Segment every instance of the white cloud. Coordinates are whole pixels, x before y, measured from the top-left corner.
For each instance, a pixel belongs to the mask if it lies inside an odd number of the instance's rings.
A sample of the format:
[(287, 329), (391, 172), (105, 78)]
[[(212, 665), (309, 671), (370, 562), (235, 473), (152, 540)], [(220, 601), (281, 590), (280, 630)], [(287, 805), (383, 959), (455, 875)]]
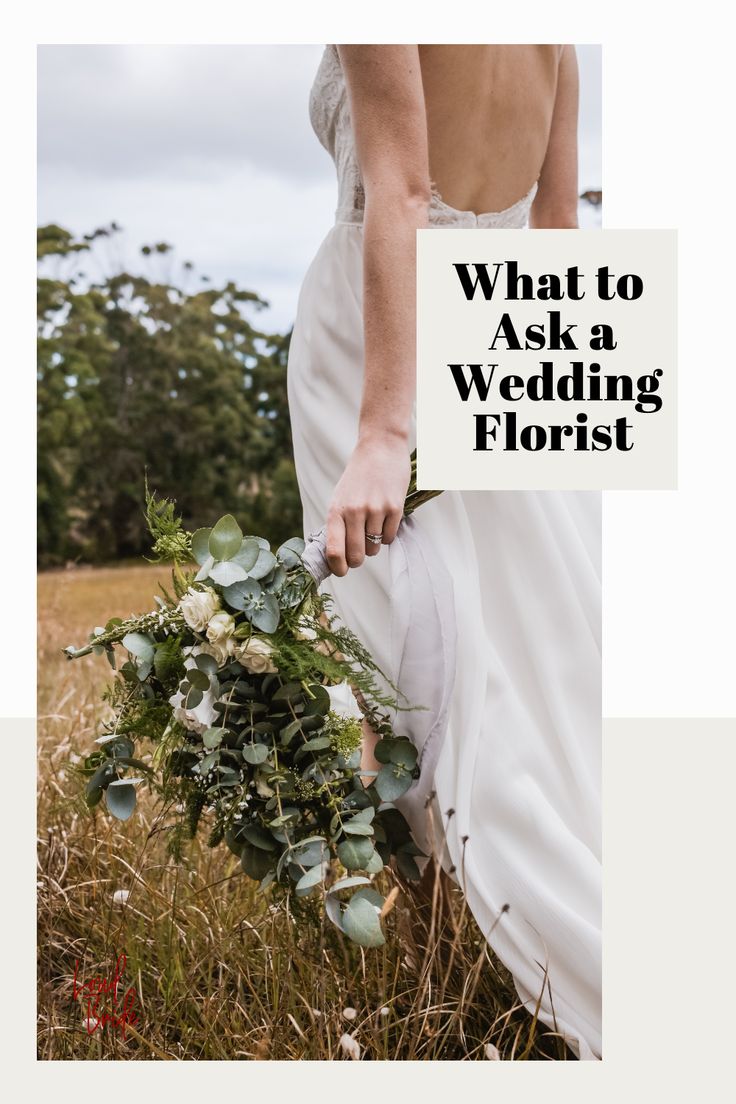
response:
[[(323, 47), (317, 46), (47, 46), (39, 48), (39, 170), (38, 221), (56, 222), (80, 234), (115, 220), (125, 228), (124, 238), (115, 246), (129, 267), (142, 268), (139, 246), (163, 240), (175, 245), (177, 258), (194, 262), (198, 270), (217, 282), (232, 279), (271, 301), (271, 309), (258, 318), (264, 329), (285, 330), (293, 321), (299, 286), (311, 259), (332, 222), (336, 200), (335, 168), (310, 129), (307, 98)], [(582, 188), (600, 185), (600, 48), (578, 47), (581, 77), (580, 180)]]
[(313, 139), (307, 116), (307, 94), (322, 51), (319, 46), (101, 46), (48, 46), (39, 48), (39, 149), (41, 165), (68, 166), (92, 172), (96, 177), (139, 178), (154, 174), (177, 181), (183, 174), (215, 183), (231, 167), (247, 163), (299, 180), (319, 178), (325, 174), (324, 153)]

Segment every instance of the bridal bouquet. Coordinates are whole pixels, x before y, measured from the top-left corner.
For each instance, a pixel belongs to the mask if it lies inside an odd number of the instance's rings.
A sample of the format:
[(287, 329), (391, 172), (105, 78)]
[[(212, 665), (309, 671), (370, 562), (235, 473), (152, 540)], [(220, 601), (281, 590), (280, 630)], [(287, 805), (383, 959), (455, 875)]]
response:
[[(125, 620), (114, 618), (94, 631), (85, 647), (65, 649), (69, 658), (104, 652), (117, 676), (104, 694), (112, 714), (96, 742), (99, 747), (81, 762), (90, 808), (104, 800), (108, 813), (124, 821), (135, 811), (137, 787), (147, 786), (162, 799), (162, 814), (172, 854), (179, 859), (185, 837), (194, 837), (203, 821), (208, 825), (210, 847), (224, 843), (239, 859), (244, 873), (264, 887), (274, 883), (299, 897), (321, 892), (328, 917), (352, 940), (368, 948), (384, 943), (379, 917), (386, 901), (370, 882), (393, 857), (403, 877), (417, 879), (416, 847), (404, 816), (393, 805), (417, 777), (417, 751), (409, 740), (393, 735), (388, 708), (398, 708), (397, 693), (353, 634), (329, 614), (329, 596), (320, 594), (302, 559), (304, 541), (293, 537), (274, 551), (264, 537), (244, 535), (232, 515), (221, 517), (212, 528), (186, 533), (172, 503), (145, 492), (155, 561), (172, 560), (172, 594), (163, 589), (152, 612)], [(360, 770), (361, 721), (365, 718), (380, 737), (374, 752), (382, 768), (375, 773)], [(408, 495), (407, 512), (432, 493)]]

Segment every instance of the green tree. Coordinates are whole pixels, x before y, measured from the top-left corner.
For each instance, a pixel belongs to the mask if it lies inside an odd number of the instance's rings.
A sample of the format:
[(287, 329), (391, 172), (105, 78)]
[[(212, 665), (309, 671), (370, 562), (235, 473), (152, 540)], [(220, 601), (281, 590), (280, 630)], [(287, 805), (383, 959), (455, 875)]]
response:
[(176, 499), (187, 527), (195, 528), (228, 511), (236, 514), (245, 528), (258, 531), (256, 522), (269, 521), (265, 534), (277, 541), (301, 531), (301, 516), (294, 474), (286, 396), (287, 335), (271, 335), (255, 327), (250, 318), (268, 305), (256, 294), (231, 283), (215, 289), (203, 278), (197, 287), (191, 265), (185, 265), (174, 280), (172, 250), (164, 242), (143, 250), (150, 268), (166, 266), (165, 274), (142, 276), (119, 270), (94, 282), (79, 265), (99, 265), (99, 253), (115, 239), (118, 229), (114, 224), (78, 241), (59, 226), (39, 228), (38, 248), (41, 270), (38, 286), (38, 397), (39, 557), (42, 564), (59, 563), (70, 557), (95, 561), (138, 555), (148, 547), (142, 511), (144, 476), (161, 495)]

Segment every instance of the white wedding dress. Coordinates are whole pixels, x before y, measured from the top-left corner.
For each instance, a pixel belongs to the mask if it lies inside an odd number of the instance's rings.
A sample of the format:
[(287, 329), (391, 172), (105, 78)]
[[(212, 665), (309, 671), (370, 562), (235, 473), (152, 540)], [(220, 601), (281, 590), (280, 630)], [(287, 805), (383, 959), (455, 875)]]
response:
[[(431, 572), (449, 578), (455, 635), (454, 679), (447, 686), (441, 739), (422, 762), (423, 793), (433, 789), (435, 816), (444, 831), (444, 865), (453, 867), (481, 930), (512, 975), (521, 998), (532, 1012), (541, 996), (540, 1020), (564, 1034), (581, 1060), (601, 1057), (601, 838), (600, 781), (601, 752), (600, 494), (596, 492), (447, 492), (420, 508), (407, 528), (415, 555), (434, 557), (440, 569), (430, 569), (430, 588), (411, 606), (396, 568), (399, 540), (343, 578), (330, 578), (323, 585), (333, 595), (335, 612), (359, 637), (385, 672), (401, 682), (401, 639), (397, 650), (396, 626), (403, 619), (423, 635), (423, 618), (433, 601)], [(311, 91), (310, 114), (318, 138), (334, 158), (340, 190), (336, 218), (302, 283), (288, 364), (289, 411), (306, 534), (317, 532), (324, 522), (332, 493), (355, 444), (362, 383), (362, 191), (338, 50), (328, 45)], [(504, 212), (475, 215), (448, 207), (436, 193), (430, 207), (430, 225), (441, 226), (525, 227), (535, 188)], [(403, 806), (418, 839), (425, 840), (426, 812), (408, 799)], [(427, 680), (434, 651), (429, 640)]]

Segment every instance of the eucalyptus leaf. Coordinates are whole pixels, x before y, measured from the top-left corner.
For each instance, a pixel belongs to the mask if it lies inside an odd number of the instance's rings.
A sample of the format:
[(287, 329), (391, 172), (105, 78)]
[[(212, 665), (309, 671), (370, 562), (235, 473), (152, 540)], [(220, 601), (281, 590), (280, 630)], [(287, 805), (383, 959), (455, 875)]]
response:
[(353, 941), (364, 947), (377, 947), (386, 943), (382, 932), (378, 913), (375, 906), (364, 897), (356, 895), (349, 902), (342, 915), (342, 923), (345, 934)]
[(188, 669), (187, 678), (191, 686), (203, 691), (207, 691), (210, 686), (210, 676), (197, 667)]
[(268, 852), (276, 850), (277, 845), (272, 835), (264, 829), (257, 825), (244, 825), (240, 831), (240, 836), (258, 849)]
[(250, 877), (257, 881), (261, 881), (268, 874), (272, 867), (272, 860), (270, 854), (246, 840), (243, 845), (240, 856), (242, 869)]
[(318, 714), (325, 716), (329, 710), (331, 705), (330, 697), (325, 687), (318, 683), (311, 683), (307, 685), (305, 712), (306, 715)]
[(393, 765), (385, 765), (379, 772), (374, 783), (376, 791), (383, 802), (393, 802), (404, 794), (410, 788), (412, 781), (411, 775), (401, 768)]
[(215, 560), (226, 561), (237, 554), (243, 541), (243, 535), (233, 515), (227, 514), (220, 518), (210, 533), (208, 541), (208, 552)]
[(208, 556), (200, 567), (200, 569), (195, 577), (195, 581), (200, 582), (206, 580), (209, 576), (211, 570), (215, 563), (215, 559), (210, 554)]
[(384, 865), (384, 861), (378, 850), (376, 849), (373, 854), (366, 867), (366, 871), (371, 874), (379, 874), (383, 869)]
[(243, 745), (242, 752), (244, 760), (252, 765), (258, 765), (264, 763), (268, 757), (271, 750), (267, 745), (255, 743)]
[(287, 569), (292, 569), (298, 567), (301, 562), (301, 556), (305, 547), (305, 543), (303, 539), (298, 537), (293, 537), (283, 543), (277, 551), (277, 557)]
[(287, 701), (291, 702), (297, 700), (304, 693), (304, 689), (301, 683), (296, 681), (291, 681), (282, 685), (273, 693), (272, 698), (273, 702)]
[(242, 850), (244, 841), (242, 837), (238, 832), (229, 829), (224, 832), (224, 841), (232, 853), (239, 857), (240, 857)]
[(195, 709), (203, 701), (203, 692), (198, 688), (194, 687), (190, 687), (185, 697), (184, 706), (187, 710)]
[(122, 644), (124, 648), (138, 659), (145, 661), (153, 659), (154, 651), (154, 647), (153, 642), (150, 637), (144, 634), (136, 632), (132, 632), (125, 635), (122, 640)]
[(370, 824), (373, 822), (375, 815), (375, 808), (371, 805), (361, 809), (352, 816), (351, 823), (360, 822)]
[(295, 889), (300, 896), (302, 891), (311, 890), (323, 880), (326, 869), (326, 865), (320, 862), (311, 868), (297, 881)]
[(314, 752), (320, 750), (330, 747), (331, 743), (330, 737), (326, 736), (317, 736), (305, 742), (302, 746), (301, 750)]
[(391, 761), (391, 745), (393, 741), (389, 739), (383, 738), (375, 744), (373, 752), (375, 759), (382, 764), (389, 764)]
[(85, 792), (85, 800), (89, 809), (93, 808), (99, 803), (103, 795), (103, 789), (99, 786), (91, 787), (89, 783)]
[(401, 739), (388, 741), (390, 760), (394, 764), (399, 765), (410, 771), (414, 768), (417, 762), (418, 756), (417, 750), (409, 740)]
[(230, 557), (231, 561), (236, 563), (243, 567), (246, 572), (250, 572), (251, 568), (255, 565), (258, 559), (260, 548), (257, 541), (250, 538), (245, 538), (242, 542), (240, 547), (236, 553)]
[(337, 855), (341, 862), (348, 870), (365, 869), (373, 854), (374, 850), (372, 842), (368, 839), (356, 837), (344, 841), (337, 846)]
[(113, 816), (122, 821), (127, 820), (134, 811), (136, 804), (136, 793), (134, 785), (124, 782), (111, 782), (105, 792), (105, 799), (108, 810)]
[(280, 618), (280, 611), (278, 602), (274, 596), (266, 593), (262, 595), (261, 602), (252, 612), (249, 616), (254, 626), (261, 631), (269, 634), (275, 632), (278, 626)]
[(311, 867), (323, 861), (325, 854), (326, 843), (324, 839), (317, 838), (309, 842), (305, 841), (293, 849), (290, 857), (291, 861), (298, 866), (305, 868)]
[(128, 738), (124, 736), (116, 736), (112, 741), (105, 746), (106, 753), (111, 757), (117, 760), (122, 759), (130, 759), (134, 750), (133, 742)]
[(248, 573), (253, 579), (260, 579), (265, 577), (276, 567), (277, 563), (275, 556), (270, 551), (263, 549), (259, 549), (258, 557), (255, 563)]
[(371, 887), (366, 887), (357, 890), (351, 900), (360, 899), (365, 899), (375, 908), (381, 909), (385, 903), (385, 898), (377, 891)]
[(199, 773), (203, 776), (207, 774), (217, 763), (219, 759), (219, 750), (214, 750), (206, 755), (199, 763)]
[(286, 581), (287, 576), (284, 567), (278, 564), (268, 577), (262, 580), (264, 589), (271, 593), (278, 593)]
[(205, 563), (209, 555), (208, 543), (211, 532), (211, 528), (199, 528), (192, 534), (191, 543), (192, 554), (196, 562), (201, 566)]
[(247, 578), (247, 572), (238, 564), (227, 560), (216, 562), (210, 570), (209, 577), (222, 587), (228, 587), (237, 582)]
[(107, 761), (99, 766), (87, 784), (85, 796), (88, 806), (92, 807), (98, 803), (101, 798), (103, 790), (110, 784), (111, 780), (115, 778), (115, 768), (112, 761)]
[(269, 826), (272, 828), (279, 828), (296, 823), (300, 818), (300, 810), (295, 808), (288, 807), (283, 810), (282, 814), (270, 821)]
[(234, 610), (243, 610), (246, 606), (260, 597), (261, 591), (261, 585), (255, 580), (249, 578), (237, 581), (223, 588), (223, 596), (227, 604)]
[(137, 677), (140, 682), (144, 682), (152, 670), (153, 664), (153, 660), (151, 659), (139, 660), (136, 670)]
[(207, 728), (202, 736), (202, 741), (205, 748), (212, 749), (218, 747), (222, 741), (223, 735), (226, 730), (222, 728)]
[(368, 837), (373, 835), (373, 829), (372, 825), (352, 820), (343, 822), (343, 830), (347, 835)]
[(296, 719), (288, 724), (280, 731), (279, 736), (280, 743), (283, 745), (287, 745), (296, 734), (301, 731), (301, 725), (302, 723), (300, 719)]
[(195, 658), (195, 665), (198, 670), (212, 676), (217, 673), (218, 667), (217, 661), (212, 655), (205, 653), (200, 653)]
[(328, 894), (334, 894), (342, 890), (358, 885), (370, 885), (370, 879), (363, 876), (348, 876), (333, 884), (328, 890)]
[(133, 742), (126, 736), (115, 733), (104, 735), (96, 739), (96, 743), (103, 747), (108, 755), (132, 755), (134, 748)]
[(328, 893), (325, 899), (325, 910), (327, 915), (330, 920), (341, 932), (345, 932), (342, 919), (343, 915), (343, 911), (339, 899), (335, 896)]
[(324, 716), (317, 714), (309, 715), (305, 705), (304, 711), (299, 719), (301, 728), (304, 733), (313, 732), (323, 727), (325, 720)]

